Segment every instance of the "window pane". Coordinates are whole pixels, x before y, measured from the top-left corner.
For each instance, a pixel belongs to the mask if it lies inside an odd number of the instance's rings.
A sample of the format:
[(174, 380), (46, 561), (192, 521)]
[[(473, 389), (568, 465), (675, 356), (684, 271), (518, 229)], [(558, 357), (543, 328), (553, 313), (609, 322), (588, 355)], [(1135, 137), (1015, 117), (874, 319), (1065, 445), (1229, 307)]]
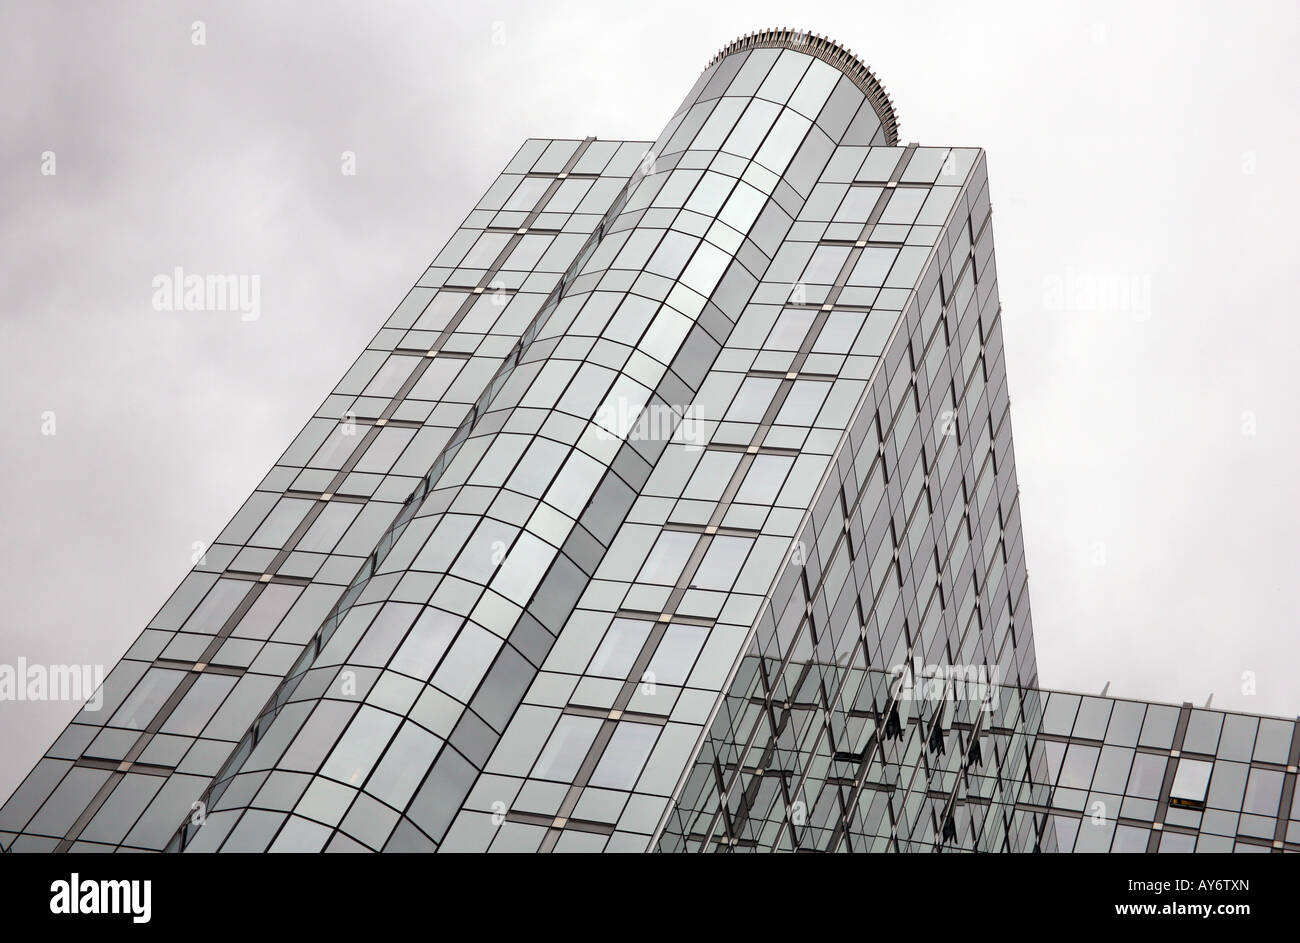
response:
[(1204, 801), (1213, 765), (1209, 762), (1180, 758), (1171, 791), (1171, 798), (1200, 803)]
[(1256, 768), (1251, 770), (1246, 789), (1243, 811), (1249, 813), (1276, 816), (1278, 812), (1278, 806), (1283, 778), (1283, 773), (1276, 771)]
[(654, 725), (625, 722), (620, 723), (604, 752), (590, 780), (590, 785), (604, 788), (632, 789), (658, 736), (660, 728)]
[(236, 683), (236, 678), (229, 676), (206, 674), (200, 677), (177, 706), (161, 729), (162, 733), (180, 734), (188, 736), (198, 736), (219, 706)]
[(152, 721), (159, 708), (176, 687), (184, 676), (184, 672), (165, 669), (151, 668), (114, 715), (109, 726), (122, 727), (133, 729), (142, 729)]
[(626, 679), (649, 632), (650, 623), (638, 620), (614, 619), (602, 643), (592, 659), (587, 673), (598, 676)]
[(643, 582), (666, 584), (671, 584), (675, 582), (697, 541), (696, 534), (677, 531), (663, 531), (659, 537), (641, 569), (639, 580)]
[(567, 715), (561, 716), (558, 723), (531, 774), (537, 778), (571, 782), (581, 763), (602, 722), (595, 718)]
[(708, 634), (708, 630), (700, 626), (671, 624), (659, 644), (647, 670), (656, 684), (681, 685), (685, 683), (697, 656)]

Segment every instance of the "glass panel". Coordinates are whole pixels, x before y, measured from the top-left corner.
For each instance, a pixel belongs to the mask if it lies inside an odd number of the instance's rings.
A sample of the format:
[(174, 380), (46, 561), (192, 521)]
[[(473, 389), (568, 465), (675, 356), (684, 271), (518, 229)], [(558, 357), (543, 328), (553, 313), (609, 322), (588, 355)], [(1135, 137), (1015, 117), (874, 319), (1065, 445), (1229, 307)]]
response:
[(587, 673), (597, 676), (626, 679), (649, 632), (651, 623), (638, 620), (614, 619), (602, 643), (592, 659)]
[(619, 724), (591, 777), (590, 785), (604, 788), (632, 789), (658, 737), (660, 727), (647, 724), (624, 722)]
[(1200, 753), (1213, 755), (1217, 750), (1219, 735), (1223, 720), (1223, 715), (1217, 712), (1202, 710), (1193, 710), (1190, 715), (1188, 726), (1182, 748), (1184, 752)]
[(647, 671), (655, 683), (671, 685), (681, 685), (685, 683), (696, 658), (708, 634), (708, 629), (700, 626), (671, 624), (661, 640), (649, 665)]
[(753, 544), (753, 539), (731, 536), (715, 536), (711, 542), (692, 579), (691, 586), (695, 588), (719, 590), (728, 590), (734, 582)]
[(1204, 802), (1209, 781), (1213, 767), (1212, 763), (1190, 759), (1183, 757), (1179, 761), (1171, 791), (1171, 798), (1197, 803)]
[(1114, 701), (1110, 723), (1107, 730), (1106, 742), (1121, 745), (1134, 747), (1137, 743), (1147, 705), (1131, 701)]
[(742, 384), (725, 416), (725, 420), (739, 422), (758, 422), (762, 420), (780, 384), (779, 380), (772, 378), (748, 377)]
[(363, 704), (346, 732), (334, 748), (321, 770), (322, 774), (354, 786), (360, 786), (396, 728), (399, 720), (396, 716)]
[(572, 782), (575, 775), (602, 722), (595, 718), (565, 715), (560, 718), (531, 775), (536, 778)]
[(1117, 794), (1122, 793), (1129, 773), (1133, 755), (1132, 751), (1119, 746), (1108, 745), (1102, 748), (1092, 788), (1097, 791)]
[(1253, 757), (1258, 761), (1280, 764), (1287, 764), (1295, 726), (1292, 722), (1269, 718), (1265, 718), (1260, 721), (1258, 736)]
[(1259, 723), (1257, 718), (1244, 715), (1229, 714), (1225, 717), (1217, 755), (1228, 759), (1246, 762), (1250, 761), (1256, 737), (1256, 733)]
[(1053, 691), (1048, 697), (1044, 711), (1041, 728), (1044, 733), (1056, 734), (1068, 736), (1072, 731), (1074, 719), (1077, 713), (1080, 699), (1077, 695), (1065, 694)]
[(122, 727), (139, 730), (147, 726), (154, 718), (159, 708), (163, 704), (183, 678), (185, 673), (181, 671), (157, 668), (151, 668), (113, 716), (109, 726)]
[(1263, 815), (1276, 816), (1278, 812), (1278, 806), (1284, 774), (1278, 771), (1255, 768), (1251, 770), (1247, 784), (1243, 808), (1244, 812)]
[(1096, 747), (1073, 743), (1067, 751), (1058, 783), (1059, 787), (1087, 789), (1090, 785), (1094, 768), (1100, 751)]
[(205, 674), (200, 676), (172, 713), (161, 729), (162, 733), (182, 734), (188, 736), (198, 736), (237, 681), (235, 677), (211, 674)]
[(1093, 697), (1082, 697), (1080, 709), (1075, 720), (1073, 733), (1074, 737), (1097, 740), (1103, 739), (1111, 711), (1111, 700)]
[(1140, 745), (1165, 748), (1169, 748), (1172, 744), (1179, 713), (1178, 708), (1162, 705), (1149, 705), (1139, 741)]
[(643, 582), (665, 584), (671, 584), (676, 581), (689, 555), (697, 543), (697, 535), (679, 531), (664, 531), (660, 535), (640, 572), (639, 580)]
[(1150, 831), (1131, 826), (1121, 825), (1116, 828), (1115, 836), (1111, 848), (1112, 853), (1145, 853), (1149, 837)]
[(1159, 796), (1168, 757), (1140, 752), (1135, 754), (1126, 794), (1142, 798), (1155, 799)]
[(1244, 791), (1249, 769), (1245, 764), (1221, 760), (1214, 764), (1207, 804), (1211, 807), (1220, 809), (1237, 810), (1241, 808)]

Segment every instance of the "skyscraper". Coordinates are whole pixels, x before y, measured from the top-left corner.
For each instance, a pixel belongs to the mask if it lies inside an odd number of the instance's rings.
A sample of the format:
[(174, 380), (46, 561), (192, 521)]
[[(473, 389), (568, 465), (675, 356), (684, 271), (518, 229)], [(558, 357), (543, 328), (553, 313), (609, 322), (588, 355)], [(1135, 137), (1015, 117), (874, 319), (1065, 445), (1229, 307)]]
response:
[(1030, 622), (984, 157), (980, 149), (900, 145), (894, 108), (874, 74), (840, 45), (807, 33), (779, 30), (748, 35), (720, 51), (654, 142), (527, 140), (292, 444), (106, 680), (102, 707), (82, 711), (0, 811), (0, 842), (13, 850), (281, 851), (1094, 850), (1195, 846), (1281, 848), (1300, 839), (1290, 811), (1299, 743), (1294, 722), (1039, 692)]

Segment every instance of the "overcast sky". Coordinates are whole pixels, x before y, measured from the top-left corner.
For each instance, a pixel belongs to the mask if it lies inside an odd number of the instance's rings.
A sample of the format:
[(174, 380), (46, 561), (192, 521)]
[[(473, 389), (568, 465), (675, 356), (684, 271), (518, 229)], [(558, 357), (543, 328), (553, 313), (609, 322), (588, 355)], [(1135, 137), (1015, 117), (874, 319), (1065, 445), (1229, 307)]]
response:
[[(776, 25), (813, 29), (849, 47), (873, 68), (895, 100), (903, 141), (986, 148), (1040, 682), (1047, 686), (1162, 700), (1293, 716), (1300, 711), (1296, 549), (1300, 333), (1291, 279), (1297, 269), (1300, 14), (1294, 4), (978, 3), (643, 3), (36, 3), (0, 3), (0, 350), (7, 433), (0, 456), (0, 662), (114, 664), (190, 568), (193, 543), (214, 538), (526, 136), (654, 139), (716, 49), (745, 32)], [(178, 266), (190, 272), (259, 274), (261, 315), (153, 310), (151, 279)], [(13, 789), (75, 711), (73, 704), (0, 703), (0, 797)], [(340, 173), (341, 152), (356, 153), (356, 176)], [(42, 174), (43, 153), (54, 152), (56, 174)], [(204, 23), (206, 45), (192, 43), (194, 21)], [(54, 412), (56, 435), (42, 435), (45, 413)]]

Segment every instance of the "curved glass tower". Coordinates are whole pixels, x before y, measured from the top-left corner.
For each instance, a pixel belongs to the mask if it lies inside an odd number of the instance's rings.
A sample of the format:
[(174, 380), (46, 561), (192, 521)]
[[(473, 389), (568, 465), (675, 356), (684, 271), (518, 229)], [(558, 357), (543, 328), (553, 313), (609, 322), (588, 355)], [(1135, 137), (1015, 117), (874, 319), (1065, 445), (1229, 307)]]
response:
[[(1069, 850), (1083, 838), (1059, 752), (1060, 697), (1037, 692), (983, 152), (899, 143), (894, 107), (871, 71), (843, 47), (809, 33), (779, 30), (748, 35), (720, 51), (654, 142), (528, 140), (199, 563), (107, 678), (102, 709), (82, 711), (0, 811), (0, 843), (14, 850), (301, 851)], [(1151, 809), (1130, 803), (1127, 829), (1169, 814), (1176, 767), (1162, 767)], [(1125, 770), (1106, 843), (1139, 840), (1117, 828), (1129, 778)], [(1277, 806), (1268, 840), (1288, 821)]]

